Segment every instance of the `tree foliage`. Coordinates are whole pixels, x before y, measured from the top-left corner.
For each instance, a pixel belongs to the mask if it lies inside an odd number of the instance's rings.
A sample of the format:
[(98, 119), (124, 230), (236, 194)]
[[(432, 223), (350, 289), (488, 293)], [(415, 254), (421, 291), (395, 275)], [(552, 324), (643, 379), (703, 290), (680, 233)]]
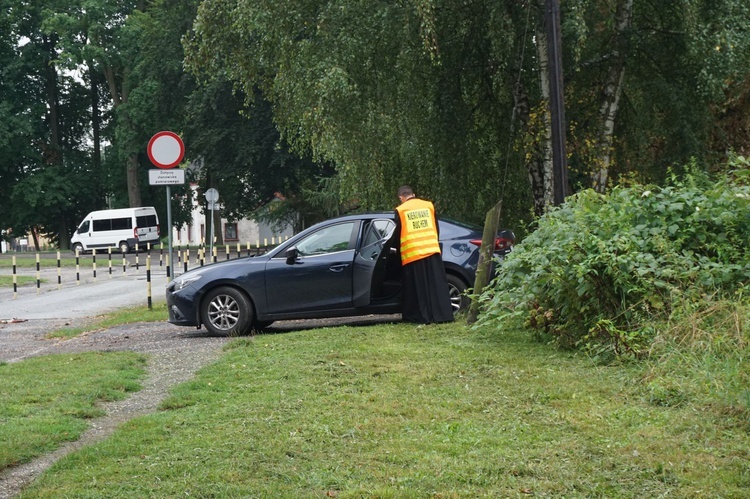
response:
[(481, 2), (462, 4), (449, 2), (438, 9), (433, 3), (322, 2), (292, 0), (277, 2), (229, 2), (209, 1), (202, 3), (196, 23), (197, 38), (192, 43), (188, 61), (191, 67), (224, 72), (247, 93), (258, 85), (273, 104), (274, 118), (285, 139), (298, 151), (311, 151), (314, 158), (334, 163), (341, 178), (342, 197), (356, 199), (366, 208), (390, 208), (397, 185), (408, 183), (434, 199), (443, 211), (477, 218), (479, 208), (497, 200), (505, 178), (498, 174), (507, 150), (511, 109), (506, 105), (510, 96), (506, 67), (514, 45), (504, 6)]
[[(53, 2), (43, 5), (5, 0), (1, 8), (6, 15), (3, 20), (2, 53), (9, 63), (4, 65), (0, 84), (3, 88), (0, 107), (7, 112), (0, 122), (9, 132), (0, 162), (0, 183), (7, 192), (1, 197), (3, 227), (13, 227), (15, 235), (48, 233), (63, 246), (67, 247), (68, 230), (75, 224), (80, 213), (100, 201), (100, 176), (91, 167), (87, 137), (89, 118), (87, 93), (84, 85), (73, 73), (58, 71), (58, 56), (63, 47), (58, 33), (49, 31), (46, 26), (55, 10), (68, 8), (64, 2)], [(91, 189), (77, 189), (81, 178), (86, 178)]]
[[(228, 218), (244, 216), (278, 191), (314, 219), (344, 207), (392, 208), (395, 187), (406, 182), (435, 201), (441, 212), (480, 223), (486, 211), (503, 199), (503, 223), (523, 232), (521, 221), (546, 210), (551, 179), (545, 57), (545, 0), (405, 0), (397, 2), (353, 2), (342, 0), (178, 0), (106, 0), (42, 1), (0, 0), (0, 132), (0, 223), (23, 231), (34, 226), (66, 241), (73, 225), (87, 209), (142, 204), (161, 206), (162, 191), (146, 184), (148, 138), (161, 129), (175, 130), (186, 138), (187, 158), (204, 164), (200, 186), (220, 188)], [(725, 159), (726, 152), (749, 147), (747, 109), (750, 75), (750, 7), (745, 0), (688, 0), (644, 3), (630, 0), (574, 0), (562, 2), (563, 57), (570, 178), (575, 191), (597, 184), (600, 191), (631, 177), (661, 183), (669, 165), (683, 164), (693, 157), (709, 167)], [(323, 193), (317, 183), (335, 173), (337, 177)], [(91, 189), (76, 189), (83, 176)], [(175, 219), (182, 221), (186, 212), (180, 208)]]
[[(340, 0), (295, 0), (250, 2), (207, 0), (200, 7), (188, 59), (190, 67), (221, 71), (246, 92), (258, 85), (273, 104), (275, 122), (292, 146), (336, 164), (344, 197), (356, 197), (369, 207), (385, 207), (395, 186), (408, 181), (434, 199), (444, 211), (476, 220), (505, 193), (506, 213), (521, 214), (529, 205), (529, 190), (523, 183), (528, 174), (539, 184), (531, 186), (535, 199), (544, 196), (551, 178), (543, 172), (550, 157), (544, 152), (549, 138), (542, 52), (535, 50), (544, 44), (545, 2), (427, 0), (390, 3), (353, 3)], [(563, 3), (563, 48), (571, 178), (576, 191), (598, 182), (600, 191), (629, 171), (657, 181), (664, 178), (667, 165), (686, 162), (692, 156), (709, 157), (716, 106), (725, 101), (732, 82), (747, 78), (747, 4), (739, 0), (640, 3), (629, 0), (576, 0)]]

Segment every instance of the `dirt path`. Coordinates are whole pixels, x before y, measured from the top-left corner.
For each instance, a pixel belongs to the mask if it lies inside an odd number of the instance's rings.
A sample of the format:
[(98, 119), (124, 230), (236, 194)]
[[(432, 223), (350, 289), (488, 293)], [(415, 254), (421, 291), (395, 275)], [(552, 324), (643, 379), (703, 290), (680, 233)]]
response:
[(208, 337), (205, 331), (173, 326), (166, 323), (148, 323), (120, 326), (105, 330), (86, 334), (66, 341), (46, 340), (42, 337), (54, 321), (28, 321), (30, 322), (0, 325), (0, 361), (13, 362), (32, 356), (74, 352), (128, 350), (148, 354), (150, 359), (147, 365), (147, 376), (140, 391), (129, 395), (127, 399), (101, 405), (106, 415), (91, 421), (89, 428), (79, 440), (65, 444), (57, 450), (25, 464), (4, 470), (0, 474), (0, 498), (9, 498), (14, 496), (56, 461), (71, 452), (106, 438), (121, 424), (135, 417), (154, 412), (172, 387), (191, 378), (197, 370), (218, 358), (227, 338)]

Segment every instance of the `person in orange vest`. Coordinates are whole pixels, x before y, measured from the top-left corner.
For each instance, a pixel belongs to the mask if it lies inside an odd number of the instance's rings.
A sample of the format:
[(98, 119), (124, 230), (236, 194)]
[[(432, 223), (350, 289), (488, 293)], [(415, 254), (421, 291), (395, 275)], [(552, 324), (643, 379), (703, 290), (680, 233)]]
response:
[(454, 320), (447, 282), (439, 244), (439, 229), (433, 203), (417, 198), (410, 186), (405, 185), (398, 189), (398, 197), (401, 203), (396, 209), (396, 227), (394, 231), (394, 246), (399, 249), (402, 268), (402, 317), (404, 321), (423, 324), (450, 322)]

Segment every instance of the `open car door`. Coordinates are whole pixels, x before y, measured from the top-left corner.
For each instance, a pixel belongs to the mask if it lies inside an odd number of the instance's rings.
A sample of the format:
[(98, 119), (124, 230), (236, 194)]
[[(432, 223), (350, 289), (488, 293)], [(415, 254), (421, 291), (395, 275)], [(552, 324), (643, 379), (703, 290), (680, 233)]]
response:
[[(363, 228), (362, 244), (354, 259), (353, 278), (353, 306), (362, 307), (369, 305), (373, 300), (394, 294), (400, 289), (400, 263), (397, 259), (398, 255), (392, 255), (389, 241), (395, 227), (395, 222), (391, 219), (374, 219)], [(399, 289), (394, 289), (392, 285), (386, 289), (384, 285), (388, 278), (397, 280)], [(397, 264), (398, 268), (394, 268)]]

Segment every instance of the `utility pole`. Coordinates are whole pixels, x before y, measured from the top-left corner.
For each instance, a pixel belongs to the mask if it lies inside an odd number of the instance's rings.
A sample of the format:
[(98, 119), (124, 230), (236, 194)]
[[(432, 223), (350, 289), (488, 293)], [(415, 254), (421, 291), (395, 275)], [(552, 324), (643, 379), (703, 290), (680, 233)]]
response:
[(551, 110), (551, 129), (554, 183), (554, 204), (559, 205), (563, 203), (567, 194), (567, 166), (565, 140), (565, 124), (561, 46), (560, 13), (559, 0), (546, 0), (545, 20), (549, 51), (550, 106)]

